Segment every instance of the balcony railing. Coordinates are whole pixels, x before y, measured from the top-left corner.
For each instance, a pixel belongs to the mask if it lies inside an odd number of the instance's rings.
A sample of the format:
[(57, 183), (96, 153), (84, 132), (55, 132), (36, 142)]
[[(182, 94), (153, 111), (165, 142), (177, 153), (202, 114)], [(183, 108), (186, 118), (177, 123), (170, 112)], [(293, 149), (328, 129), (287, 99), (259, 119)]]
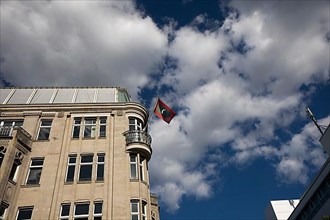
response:
[(32, 139), (32, 137), (23, 127), (19, 126), (15, 127), (17, 126), (12, 127), (14, 126), (3, 126), (1, 127), (0, 128), (0, 137), (12, 137), (13, 135), (13, 131), (16, 130), (20, 133), (22, 133), (26, 138), (31, 139)]
[(150, 135), (146, 132), (144, 131), (134, 130), (132, 131), (127, 131), (123, 133), (126, 139), (126, 145), (128, 145), (132, 143), (140, 143), (145, 144), (149, 147), (150, 147), (152, 139)]
[(0, 137), (11, 137), (12, 135), (12, 134), (14, 127), (10, 126), (2, 126), (4, 127), (0, 127)]

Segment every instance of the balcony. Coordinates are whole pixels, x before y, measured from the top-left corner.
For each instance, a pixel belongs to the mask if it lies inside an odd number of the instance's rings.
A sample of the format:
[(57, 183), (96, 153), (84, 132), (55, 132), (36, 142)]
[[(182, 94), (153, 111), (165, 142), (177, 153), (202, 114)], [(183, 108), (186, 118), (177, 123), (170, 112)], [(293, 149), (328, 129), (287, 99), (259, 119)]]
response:
[(152, 153), (151, 145), (152, 139), (150, 135), (147, 132), (143, 131), (135, 130), (133, 131), (127, 131), (122, 134), (125, 136), (126, 144), (126, 150), (129, 151), (136, 152), (141, 154), (149, 161)]
[(19, 127), (7, 126), (2, 126), (4, 127), (0, 127), (0, 139), (5, 138), (11, 139), (15, 139), (27, 147), (28, 150), (31, 151), (32, 140), (32, 136), (22, 127), (18, 126)]

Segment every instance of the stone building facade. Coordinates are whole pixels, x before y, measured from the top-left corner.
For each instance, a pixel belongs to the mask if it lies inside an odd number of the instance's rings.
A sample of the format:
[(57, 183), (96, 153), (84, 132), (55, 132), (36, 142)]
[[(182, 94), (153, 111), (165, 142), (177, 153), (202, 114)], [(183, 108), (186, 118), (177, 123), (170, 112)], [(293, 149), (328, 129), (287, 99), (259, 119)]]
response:
[(90, 88), (0, 88), (0, 193), (1, 209), (0, 215), (2, 219), (106, 219), (159, 220), (159, 209), (157, 196), (150, 193), (148, 165), (152, 153), (151, 144), (151, 138), (147, 130), (149, 112), (140, 104), (131, 101), (127, 91), (121, 88)]

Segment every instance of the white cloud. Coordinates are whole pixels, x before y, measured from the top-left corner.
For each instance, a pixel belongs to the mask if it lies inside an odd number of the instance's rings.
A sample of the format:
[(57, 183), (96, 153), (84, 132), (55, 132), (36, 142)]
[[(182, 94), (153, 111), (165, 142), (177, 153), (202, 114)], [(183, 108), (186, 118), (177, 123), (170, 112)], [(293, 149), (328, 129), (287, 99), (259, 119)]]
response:
[(167, 43), (167, 37), (153, 22), (150, 17), (144, 17), (134, 9), (133, 3), (113, 1), (106, 2), (76, 1), (30, 1), (26, 2), (16, 1), (1, 2), (1, 57), (4, 61), (1, 65), (1, 70), (6, 80), (16, 85), (33, 86), (50, 86), (54, 85), (69, 86), (122, 86), (128, 88), (135, 97), (139, 88), (144, 86), (149, 82), (148, 75), (164, 55)]

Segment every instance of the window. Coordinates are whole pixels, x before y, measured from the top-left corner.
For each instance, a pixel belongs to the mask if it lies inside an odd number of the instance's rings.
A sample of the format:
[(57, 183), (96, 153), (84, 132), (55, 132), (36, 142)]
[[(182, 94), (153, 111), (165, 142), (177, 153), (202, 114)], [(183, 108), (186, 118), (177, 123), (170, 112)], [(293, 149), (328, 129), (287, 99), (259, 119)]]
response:
[(41, 121), (38, 137), (37, 139), (40, 140), (48, 140), (49, 138), (52, 122), (52, 120), (41, 120)]
[(0, 146), (0, 168), (1, 166), (5, 156), (6, 150), (7, 149), (3, 146)]
[(2, 203), (1, 202), (0, 209), (0, 220), (1, 220), (5, 219), (8, 206), (8, 204)]
[(69, 155), (68, 160), (68, 164), (66, 176), (65, 182), (73, 182), (74, 180), (75, 169), (76, 163), (76, 155)]
[(81, 118), (74, 118), (73, 132), (72, 137), (75, 138), (79, 138), (80, 134), (81, 120)]
[(130, 178), (132, 179), (136, 179), (138, 178), (137, 173), (137, 155), (135, 154), (130, 154)]
[(99, 137), (106, 137), (106, 129), (107, 117), (100, 117), (99, 122), (100, 120), (99, 133)]
[(139, 220), (139, 200), (131, 200), (130, 206), (132, 207), (130, 207), (131, 211), (131, 220)]
[(104, 179), (104, 169), (105, 159), (105, 155), (103, 154), (98, 154), (97, 157), (97, 167), (96, 165), (97, 172), (96, 170), (97, 175), (96, 180), (98, 180), (99, 181)]
[(62, 204), (61, 206), (60, 215), (60, 219), (63, 220), (69, 220), (70, 210), (70, 204)]
[(20, 165), (16, 159), (13, 163), (10, 173), (9, 178), (9, 180), (11, 180), (15, 182), (16, 182), (19, 169)]
[(42, 171), (43, 164), (44, 160), (43, 158), (39, 159), (32, 159), (30, 165), (28, 176), (26, 182), (26, 184), (39, 184), (40, 179)]
[(90, 118), (85, 118), (84, 129), (84, 138), (93, 138), (95, 137), (96, 129), (96, 118), (94, 117), (88, 117)]
[(94, 202), (94, 207), (93, 216), (93, 220), (101, 220), (102, 218), (102, 205), (103, 205), (101, 201), (100, 202), (98, 201), (99, 202)]
[(82, 155), (81, 157), (80, 164), (79, 181), (90, 181), (92, 176), (93, 159), (93, 155)]
[(144, 201), (142, 201), (142, 220), (147, 220), (147, 203)]
[(145, 180), (144, 173), (144, 165), (143, 164), (144, 160), (140, 155), (140, 178), (143, 182)]
[(142, 120), (138, 119), (139, 118), (129, 117), (129, 129), (130, 131), (137, 130), (142, 130)]
[(19, 220), (26, 220), (31, 219), (32, 215), (33, 207), (20, 207), (22, 208), (18, 208), (18, 211), (16, 219)]
[(75, 220), (77, 219), (84, 220), (88, 220), (89, 214), (89, 203), (78, 203), (76, 204), (75, 205), (74, 218)]
[(5, 120), (0, 122), (0, 127), (21, 127), (23, 124), (23, 120)]

